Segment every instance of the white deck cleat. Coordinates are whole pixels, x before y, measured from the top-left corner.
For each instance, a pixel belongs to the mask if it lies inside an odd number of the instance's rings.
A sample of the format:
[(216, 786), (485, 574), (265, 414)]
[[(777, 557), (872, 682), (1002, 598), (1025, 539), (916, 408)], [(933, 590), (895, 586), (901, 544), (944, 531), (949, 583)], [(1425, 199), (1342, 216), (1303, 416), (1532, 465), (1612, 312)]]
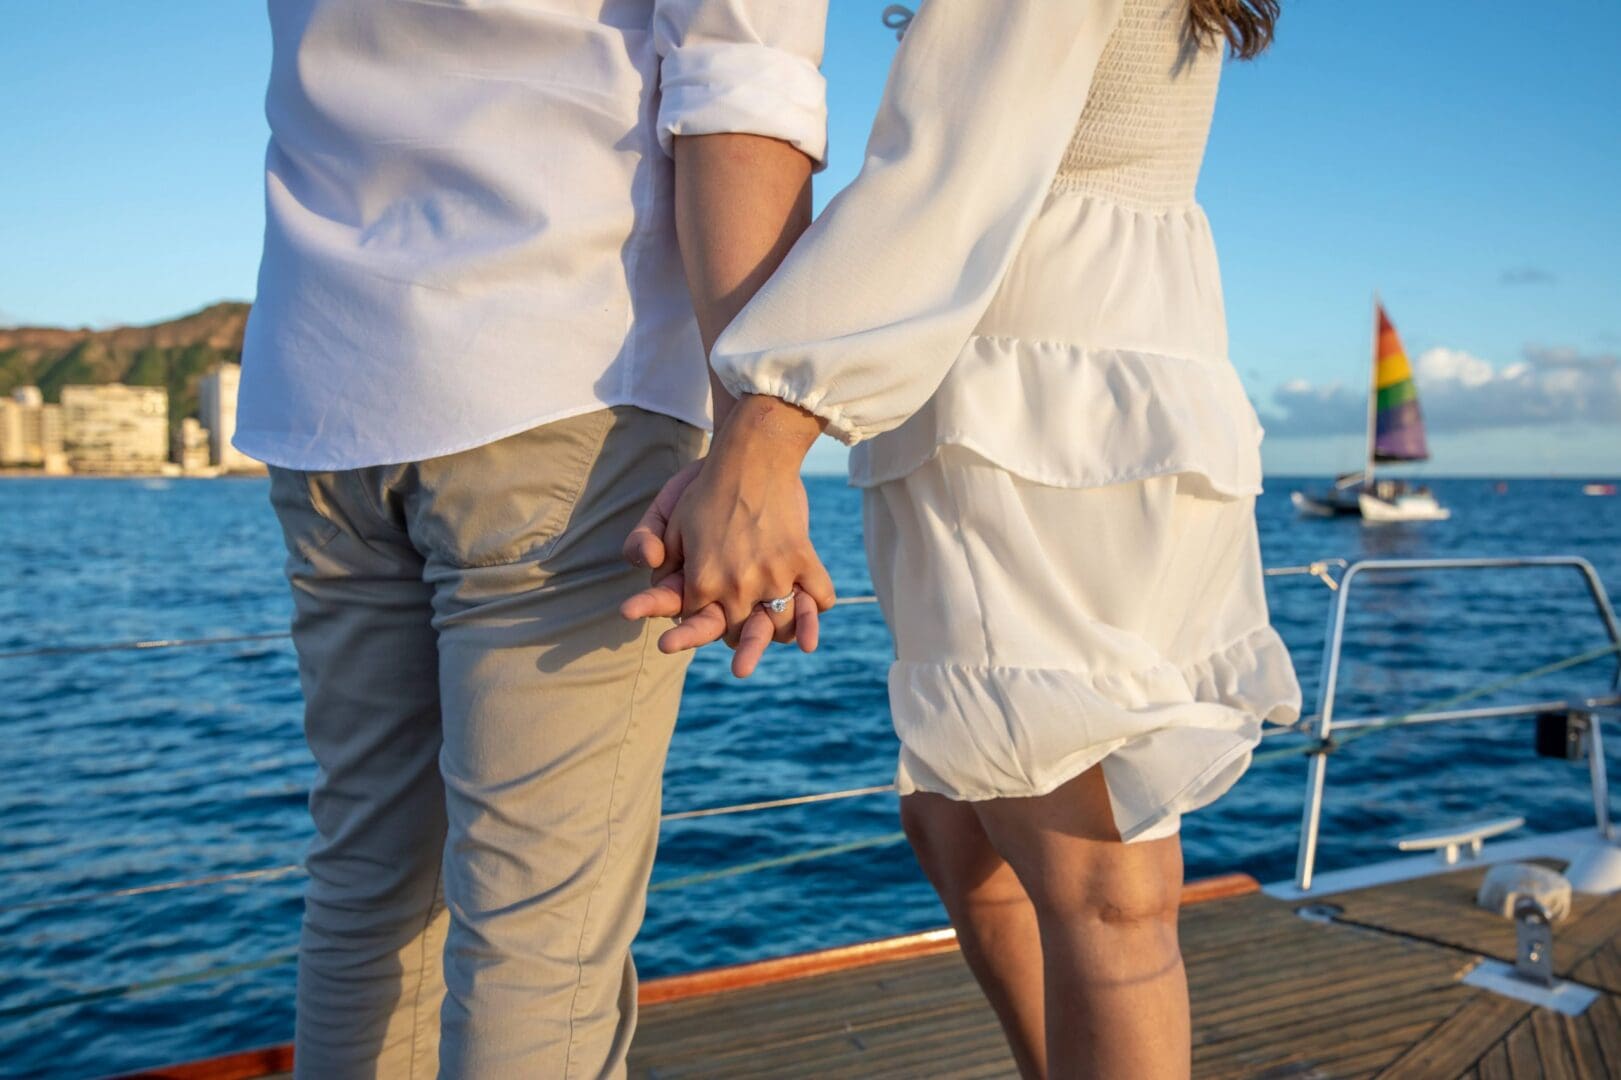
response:
[(1397, 839), (1394, 843), (1398, 849), (1405, 852), (1436, 850), (1445, 865), (1456, 865), (1463, 848), (1467, 847), (1472, 860), (1481, 854), (1485, 840), (1518, 829), (1526, 823), (1524, 817), (1514, 816), (1433, 830)]

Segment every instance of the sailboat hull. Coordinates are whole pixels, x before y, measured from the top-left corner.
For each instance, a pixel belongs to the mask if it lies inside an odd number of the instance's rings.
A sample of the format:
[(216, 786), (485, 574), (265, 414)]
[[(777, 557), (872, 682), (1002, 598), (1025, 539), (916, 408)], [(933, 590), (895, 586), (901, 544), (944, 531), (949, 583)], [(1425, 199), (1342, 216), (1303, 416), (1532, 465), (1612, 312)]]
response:
[(1291, 502), (1302, 516), (1323, 518), (1344, 517), (1359, 517), (1370, 524), (1448, 520), (1451, 511), (1440, 505), (1433, 495), (1424, 491), (1399, 493), (1386, 498), (1358, 489), (1315, 493), (1299, 491), (1291, 493)]
[(1355, 500), (1344, 500), (1338, 492), (1327, 495), (1309, 494), (1305, 492), (1297, 491), (1291, 493), (1291, 501), (1298, 512), (1306, 516), (1329, 518), (1333, 517), (1359, 515), (1360, 509)]
[(1427, 493), (1409, 493), (1387, 500), (1362, 491), (1358, 497), (1359, 510), (1364, 521), (1368, 523), (1388, 523), (1448, 520), (1451, 511), (1441, 506), (1433, 496)]

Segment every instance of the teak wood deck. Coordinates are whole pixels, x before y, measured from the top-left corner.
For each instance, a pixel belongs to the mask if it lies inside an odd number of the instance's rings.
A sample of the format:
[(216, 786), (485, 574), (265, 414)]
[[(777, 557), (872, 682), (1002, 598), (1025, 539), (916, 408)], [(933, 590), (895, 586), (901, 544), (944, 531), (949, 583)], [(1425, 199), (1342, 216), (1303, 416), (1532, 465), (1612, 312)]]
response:
[[(1340, 912), (1329, 922), (1306, 921), (1295, 913), (1300, 904), (1262, 895), (1253, 880), (1239, 874), (1189, 885), (1181, 937), (1194, 1001), (1194, 1075), (1202, 1078), (1377, 1077), (1419, 1080), (1621, 1077), (1621, 896), (1577, 898), (1571, 916), (1554, 926), (1557, 972), (1603, 992), (1582, 1016), (1570, 1017), (1465, 985), (1460, 979), (1486, 957), (1514, 960), (1513, 923), (1472, 906), (1479, 868), (1331, 896)], [(646, 983), (629, 1072), (642, 1080), (753, 1078), (986, 1078), (1015, 1076), (1002, 1036), (946, 930)], [(143, 1073), (150, 1080), (232, 1080), (285, 1074), (291, 1050), (279, 1048)]]

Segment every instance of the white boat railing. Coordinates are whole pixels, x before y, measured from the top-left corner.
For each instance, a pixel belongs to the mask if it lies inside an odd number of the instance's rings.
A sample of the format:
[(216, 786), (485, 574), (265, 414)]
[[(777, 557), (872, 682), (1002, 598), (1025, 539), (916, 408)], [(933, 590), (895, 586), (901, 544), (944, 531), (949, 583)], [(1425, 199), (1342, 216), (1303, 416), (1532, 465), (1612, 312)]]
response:
[(1603, 582), (1589, 560), (1573, 556), (1544, 556), (1540, 557), (1364, 560), (1349, 565), (1341, 576), (1327, 624), (1316, 714), (1277, 734), (1309, 733), (1308, 765), (1294, 886), (1302, 893), (1309, 892), (1314, 878), (1321, 828), (1329, 756), (1348, 739), (1336, 739), (1336, 733), (1360, 735), (1387, 728), (1416, 724), (1530, 717), (1572, 709), (1593, 712), (1587, 750), (1596, 829), (1601, 837), (1611, 838), (1608, 782), (1599, 712), (1621, 706), (1621, 661), (1611, 682), (1611, 694), (1580, 698), (1537, 701), (1467, 708), (1439, 708), (1392, 716), (1337, 718), (1336, 709), (1348, 610), (1356, 582), (1380, 574), (1563, 568), (1581, 575), (1611, 644), (1473, 690), (1441, 704), (1455, 704), (1544, 675), (1610, 656), (1621, 660), (1621, 629)]

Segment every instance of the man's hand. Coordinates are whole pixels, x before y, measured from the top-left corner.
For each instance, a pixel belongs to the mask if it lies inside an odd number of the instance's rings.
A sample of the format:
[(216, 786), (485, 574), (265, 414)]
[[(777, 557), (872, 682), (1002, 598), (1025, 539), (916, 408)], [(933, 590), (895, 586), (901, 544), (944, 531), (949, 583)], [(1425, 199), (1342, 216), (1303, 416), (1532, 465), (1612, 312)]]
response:
[[(665, 651), (693, 648), (721, 638), (740, 650), (733, 671), (741, 676), (752, 671), (769, 641), (798, 640), (802, 649), (814, 649), (819, 631), (817, 614), (835, 603), (833, 585), (808, 538), (808, 504), (798, 468), (823, 424), (817, 417), (772, 397), (749, 396), (738, 404), (697, 475), (689, 478), (670, 509), (663, 493), (643, 521), (650, 528), (664, 522), (662, 545), (634, 532), (626, 546), (644, 557), (657, 553), (660, 567), (682, 569), (679, 588), (671, 576), (626, 602), (621, 611), (629, 618), (683, 614), (687, 621), (660, 639)], [(780, 615), (760, 606), (766, 601), (792, 595), (793, 603)]]
[[(623, 559), (634, 566), (654, 569), (654, 583), (659, 582), (679, 569), (678, 565), (666, 565), (667, 557), (664, 535), (669, 519), (682, 495), (698, 474), (704, 461), (700, 459), (683, 467), (667, 481), (625, 541), (622, 552)], [(668, 617), (680, 614), (679, 604), (674, 612), (649, 612)], [(626, 614), (626, 618), (643, 618), (649, 616)]]

